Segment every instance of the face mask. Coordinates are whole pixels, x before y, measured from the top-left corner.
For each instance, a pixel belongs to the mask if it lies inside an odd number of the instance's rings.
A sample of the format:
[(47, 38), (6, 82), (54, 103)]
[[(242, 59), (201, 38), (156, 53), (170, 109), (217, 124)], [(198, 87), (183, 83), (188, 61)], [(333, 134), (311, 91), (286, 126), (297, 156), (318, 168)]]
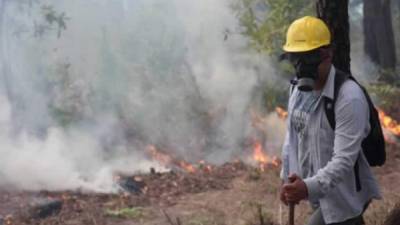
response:
[(296, 86), (297, 84), (299, 90), (307, 92), (308, 91), (312, 91), (314, 87), (315, 83), (318, 78), (318, 67), (321, 62), (321, 58), (319, 52), (313, 52), (309, 53), (302, 54), (292, 56), (291, 62), (295, 65), (296, 71)]

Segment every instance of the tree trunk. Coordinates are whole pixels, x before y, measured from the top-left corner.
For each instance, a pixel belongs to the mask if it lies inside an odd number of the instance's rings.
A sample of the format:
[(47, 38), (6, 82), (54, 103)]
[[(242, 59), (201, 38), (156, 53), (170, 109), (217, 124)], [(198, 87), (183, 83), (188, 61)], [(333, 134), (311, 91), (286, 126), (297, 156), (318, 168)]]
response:
[(399, 13), (400, 13), (400, 0), (395, 1), (397, 2), (397, 5)]
[(8, 41), (6, 35), (6, 27), (7, 25), (5, 19), (6, 6), (11, 2), (8, 0), (0, 0), (0, 76), (0, 80), (3, 86), (0, 88), (4, 88), (4, 93), (10, 105), (11, 109), (11, 119), (10, 123), (12, 124), (11, 135), (15, 135), (18, 134), (21, 128), (21, 124), (20, 119), (17, 115), (18, 115), (18, 104), (15, 96), (15, 90), (12, 89), (11, 84), (11, 70), (9, 62), (10, 58), (8, 55), (9, 52), (8, 47)]
[(325, 21), (325, 23), (329, 26), (332, 36), (332, 45), (334, 50), (334, 54), (333, 63), (335, 67), (345, 72), (351, 73), (350, 68), (350, 48), (349, 27), (349, 23), (348, 8), (349, 0), (317, 0), (317, 13), (318, 17)]
[[(392, 24), (391, 7), (390, 9), (391, 1), (389, 0), (364, 0), (364, 18), (363, 23), (365, 40), (364, 47), (366, 54), (370, 57), (372, 61), (379, 65), (381, 69), (394, 71), (396, 64), (396, 51)], [(388, 74), (381, 79), (384, 81), (389, 82), (393, 82), (394, 78), (387, 73), (384, 74)]]
[(4, 30), (5, 32), (5, 24), (4, 20), (6, 3), (7, 0), (0, 0), (0, 72), (2, 73), (2, 77), (0, 79), (2, 79), (3, 87), (10, 100), (10, 96), (11, 96), (10, 90), (8, 84), (9, 79), (8, 78), (9, 71), (8, 67), (8, 63), (6, 62), (6, 58), (7, 58), (5, 54), (7, 43), (5, 37)]

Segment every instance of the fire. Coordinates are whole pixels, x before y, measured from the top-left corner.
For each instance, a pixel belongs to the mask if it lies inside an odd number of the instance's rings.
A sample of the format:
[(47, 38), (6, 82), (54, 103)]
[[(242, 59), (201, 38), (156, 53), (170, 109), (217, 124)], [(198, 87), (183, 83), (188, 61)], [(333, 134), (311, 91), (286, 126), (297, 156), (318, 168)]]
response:
[(378, 110), (382, 128), (389, 131), (391, 133), (396, 136), (400, 136), (400, 124), (395, 120), (387, 115), (383, 110), (379, 109)]
[(153, 159), (161, 163), (162, 165), (167, 166), (171, 164), (173, 160), (172, 157), (167, 154), (160, 151), (153, 145), (149, 145), (146, 149), (146, 151), (150, 154)]
[(154, 145), (149, 145), (146, 149), (147, 152), (152, 158), (153, 159), (157, 161), (164, 166), (169, 167), (173, 167), (182, 169), (187, 172), (189, 173), (193, 173), (197, 171), (197, 168), (192, 164), (186, 161), (177, 159), (170, 155), (157, 149)]
[(288, 115), (288, 112), (282, 108), (280, 107), (276, 107), (276, 108), (275, 110), (279, 118), (284, 119), (286, 119)]
[(207, 164), (204, 160), (200, 160), (202, 161), (199, 161), (199, 169), (203, 170), (205, 172), (212, 172), (213, 168), (212, 165)]
[(256, 140), (253, 145), (253, 160), (258, 163), (261, 170), (263, 171), (265, 170), (267, 166), (271, 165), (277, 167), (279, 166), (279, 159), (276, 157), (271, 157), (266, 154), (261, 143), (261, 142)]
[(195, 173), (197, 171), (194, 165), (191, 164), (187, 162), (183, 161), (182, 161), (179, 163), (181, 168), (182, 168), (186, 171), (190, 173)]
[(255, 161), (260, 162), (258, 163), (263, 163), (263, 164), (267, 163), (269, 158), (268, 157), (265, 153), (264, 155), (263, 149), (261, 143), (257, 141), (254, 145), (253, 147), (254, 151), (253, 157)]
[[(386, 131), (395, 136), (400, 137), (400, 123), (386, 114), (383, 110), (379, 109), (378, 108), (379, 117), (381, 124), (382, 128)], [(288, 116), (288, 112), (284, 110), (284, 109), (280, 107), (276, 107), (275, 111), (281, 119), (286, 119)], [(394, 142), (391, 138), (386, 135), (385, 136), (385, 140), (389, 142)]]
[[(150, 155), (152, 159), (156, 160), (164, 166), (172, 168), (178, 168), (188, 173), (206, 172), (207, 173), (212, 172), (213, 166), (208, 164), (203, 160), (193, 164), (186, 161), (182, 159), (169, 154), (168, 153), (158, 149), (155, 145), (150, 145), (146, 147), (146, 152)], [(256, 162), (259, 167), (261, 171), (265, 171), (269, 167), (278, 167), (281, 163), (280, 159), (275, 156), (269, 156), (266, 152), (263, 146), (261, 141), (254, 139), (252, 146), (252, 150), (251, 161)], [(395, 120), (387, 115), (384, 111), (378, 109), (379, 115), (380, 120), (383, 128), (386, 132), (389, 132), (395, 136), (400, 136), (400, 123)], [(276, 107), (275, 111), (280, 119), (286, 120), (288, 116), (288, 112), (284, 109), (280, 107)], [(252, 123), (256, 128), (258, 124), (263, 124), (264, 119), (257, 115), (256, 113), (252, 112)], [(390, 142), (390, 138), (385, 134), (385, 140)], [(265, 129), (263, 126), (258, 126), (261, 127)]]

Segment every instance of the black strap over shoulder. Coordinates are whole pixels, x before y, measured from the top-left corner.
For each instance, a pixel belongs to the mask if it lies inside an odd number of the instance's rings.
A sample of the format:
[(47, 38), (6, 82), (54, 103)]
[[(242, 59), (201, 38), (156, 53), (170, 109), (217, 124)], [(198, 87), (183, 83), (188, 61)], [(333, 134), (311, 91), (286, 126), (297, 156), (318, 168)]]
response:
[[(324, 106), (326, 115), (329, 123), (332, 129), (335, 130), (336, 125), (335, 114), (335, 105), (340, 89), (344, 83), (347, 79), (351, 79), (354, 80), (354, 78), (350, 75), (343, 72), (339, 70), (336, 70), (335, 78), (334, 83), (334, 94), (333, 99), (331, 99), (327, 97), (325, 97)], [(354, 167), (355, 181), (357, 193), (361, 190), (361, 183), (359, 174), (359, 170), (358, 159), (357, 159)]]
[(339, 70), (336, 70), (335, 78), (334, 83), (334, 94), (333, 99), (332, 99), (325, 97), (324, 106), (327, 118), (330, 125), (333, 130), (334, 130), (336, 126), (335, 113), (334, 111), (335, 107), (336, 100), (339, 93), (340, 89), (345, 81), (352, 76), (343, 72)]

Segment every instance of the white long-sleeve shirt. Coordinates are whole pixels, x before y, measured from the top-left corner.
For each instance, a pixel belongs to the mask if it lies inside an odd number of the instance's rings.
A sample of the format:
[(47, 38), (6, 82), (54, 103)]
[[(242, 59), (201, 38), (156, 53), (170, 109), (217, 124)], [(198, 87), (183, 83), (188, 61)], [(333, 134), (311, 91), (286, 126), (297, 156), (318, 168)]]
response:
[[(299, 163), (299, 153), (308, 151), (313, 173), (303, 178), (308, 190), (308, 197), (311, 203), (319, 205), (326, 223), (338, 223), (357, 216), (361, 214), (366, 203), (375, 198), (382, 198), (376, 181), (373, 176), (368, 163), (361, 149), (362, 140), (368, 135), (370, 129), (369, 120), (369, 109), (367, 101), (361, 88), (353, 81), (349, 79), (342, 86), (338, 94), (335, 105), (335, 111), (336, 129), (332, 129), (327, 119), (324, 104), (324, 96), (333, 100), (334, 92), (334, 86), (335, 68), (332, 66), (328, 79), (321, 93), (321, 98), (316, 104), (316, 108), (310, 114), (303, 132), (307, 133), (308, 139), (299, 146), (301, 136), (296, 132), (292, 119), (293, 107), (300, 92), (295, 88), (290, 98), (288, 108), (289, 115), (288, 122), (288, 128), (282, 151), (282, 164), (281, 178), (286, 180), (288, 175), (294, 173), (301, 175), (300, 171), (309, 170), (309, 168), (300, 168), (303, 164)], [(359, 165), (359, 174), (362, 190), (357, 191), (355, 179), (354, 165), (357, 160)]]

